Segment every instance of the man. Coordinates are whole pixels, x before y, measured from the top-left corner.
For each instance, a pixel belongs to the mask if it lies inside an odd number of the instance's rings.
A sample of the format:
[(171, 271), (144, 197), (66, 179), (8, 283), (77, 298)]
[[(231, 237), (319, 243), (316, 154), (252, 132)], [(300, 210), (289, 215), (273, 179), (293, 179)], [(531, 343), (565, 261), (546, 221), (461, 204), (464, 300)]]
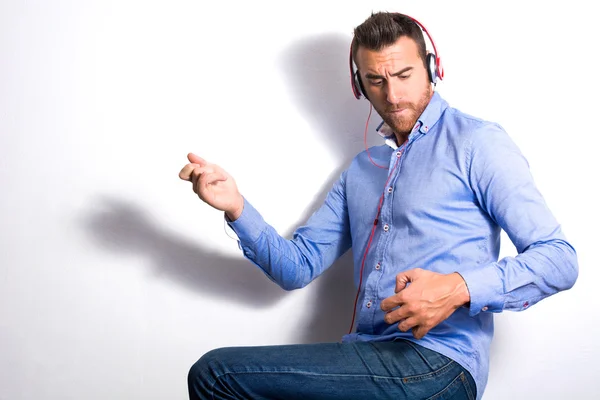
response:
[[(358, 154), (334, 185), (321, 208), (288, 240), (282, 238), (238, 191), (234, 179), (221, 168), (190, 153), (179, 178), (192, 181), (194, 190), (204, 202), (224, 212), (237, 235), (245, 256), (260, 267), (274, 282), (289, 290), (306, 286), (352, 246), (358, 291), (356, 331), (343, 337), (342, 343), (218, 349), (207, 353), (192, 367), (188, 379), (191, 399), (467, 399), (482, 398), (487, 381), (494, 312), (525, 309), (556, 292), (572, 287), (578, 275), (577, 257), (535, 186), (525, 158), (500, 126), (467, 115), (449, 106), (434, 90), (434, 82), (441, 74), (437, 56), (428, 56), (420, 24), (411, 18), (397, 13), (375, 13), (355, 29), (351, 53), (358, 69), (354, 89), (366, 96), (387, 125), (388, 143)], [(506, 231), (519, 255), (498, 260), (501, 228)]]

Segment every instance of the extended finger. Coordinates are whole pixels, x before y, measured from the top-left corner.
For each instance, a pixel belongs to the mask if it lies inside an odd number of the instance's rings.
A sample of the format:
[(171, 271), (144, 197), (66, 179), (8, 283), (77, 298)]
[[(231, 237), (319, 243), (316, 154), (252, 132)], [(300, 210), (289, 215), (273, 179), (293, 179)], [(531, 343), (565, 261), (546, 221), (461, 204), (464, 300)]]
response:
[(389, 324), (391, 324), (408, 318), (413, 316), (413, 315), (408, 309), (406, 306), (401, 306), (399, 307), (386, 313), (384, 317), (385, 322)]
[(418, 322), (417, 318), (413, 317), (411, 317), (405, 319), (398, 324), (398, 329), (403, 332), (406, 332), (412, 328), (413, 328), (418, 326)]
[(396, 294), (389, 297), (388, 297), (382, 301), (380, 306), (383, 312), (384, 311), (390, 311), (399, 306), (403, 304), (403, 296), (400, 294)]
[(207, 161), (193, 153), (188, 153), (187, 157), (191, 164), (192, 163), (197, 164), (201, 166), (204, 166), (208, 164)]

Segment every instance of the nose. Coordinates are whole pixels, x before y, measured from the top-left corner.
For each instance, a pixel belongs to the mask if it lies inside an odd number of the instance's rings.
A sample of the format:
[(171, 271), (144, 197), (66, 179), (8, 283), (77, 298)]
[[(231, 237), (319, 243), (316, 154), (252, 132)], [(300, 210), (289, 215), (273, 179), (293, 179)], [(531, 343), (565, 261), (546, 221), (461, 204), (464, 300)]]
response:
[(391, 104), (396, 104), (402, 99), (401, 88), (400, 90), (400, 85), (395, 82), (393, 81), (395, 80), (391, 80), (387, 82), (386, 89), (387, 94), (386, 92), (387, 101)]

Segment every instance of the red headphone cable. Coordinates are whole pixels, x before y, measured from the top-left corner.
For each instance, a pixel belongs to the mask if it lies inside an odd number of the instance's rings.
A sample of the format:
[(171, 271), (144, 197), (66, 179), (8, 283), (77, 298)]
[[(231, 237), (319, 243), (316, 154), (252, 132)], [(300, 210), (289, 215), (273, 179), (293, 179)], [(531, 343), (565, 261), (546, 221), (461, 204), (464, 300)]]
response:
[[(370, 248), (378, 221), (381, 209), (385, 194), (385, 190), (400, 160), (400, 156), (398, 156), (394, 165), (391, 171), (388, 175), (388, 177), (384, 186), (384, 191), (380, 198), (376, 215), (371, 231), (368, 241), (366, 249), (362, 259), (358, 287), (354, 303), (352, 321), (348, 333), (350, 334), (354, 325), (357, 304), (362, 284), (364, 267), (367, 255)], [(369, 158), (374, 165), (381, 168), (386, 168), (377, 164), (372, 160), (370, 156), (367, 147), (367, 153), (369, 156)], [(367, 122), (367, 128), (371, 114), (372, 107), (371, 106)], [(365, 132), (365, 148), (366, 146), (366, 133), (367, 129), (366, 127)]]

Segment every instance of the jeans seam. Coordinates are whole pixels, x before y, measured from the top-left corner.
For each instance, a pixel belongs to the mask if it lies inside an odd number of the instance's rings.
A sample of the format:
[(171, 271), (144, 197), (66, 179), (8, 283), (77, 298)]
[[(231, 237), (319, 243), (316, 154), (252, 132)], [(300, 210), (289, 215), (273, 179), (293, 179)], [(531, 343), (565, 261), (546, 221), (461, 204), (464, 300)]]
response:
[(227, 372), (217, 376), (214, 383), (211, 386), (211, 391), (215, 384), (216, 381), (227, 375), (244, 374), (295, 374), (304, 375), (321, 376), (344, 377), (365, 377), (383, 379), (397, 380), (401, 381), (406, 378), (390, 376), (382, 376), (374, 374), (342, 374), (320, 373), (315, 373), (303, 371), (281, 371), (247, 371)]
[(464, 370), (461, 374), (461, 379), (463, 382), (463, 384), (467, 393), (469, 400), (475, 400), (475, 396), (472, 391), (471, 385), (465, 374)]
[(432, 370), (436, 370), (435, 369), (430, 363), (427, 357), (424, 356), (422, 352), (418, 349), (417, 345), (413, 343), (409, 340), (406, 340), (407, 344), (415, 351)]
[(404, 383), (408, 383), (420, 381), (432, 378), (443, 373), (455, 364), (451, 359), (448, 363), (438, 369), (428, 373), (424, 374), (410, 376), (401, 378)]
[(341, 374), (313, 373), (301, 371), (241, 371), (237, 372), (227, 372), (219, 375), (215, 377), (214, 381), (210, 386), (210, 390), (211, 400), (215, 400), (215, 392), (214, 388), (216, 384), (224, 378), (230, 375), (241, 374), (298, 374), (303, 375), (324, 376), (343, 377), (354, 378), (359, 377), (377, 379), (381, 379), (393, 381), (397, 381), (400, 383), (402, 383), (403, 378), (399, 377), (389, 377), (370, 374), (371, 375), (361, 374)]
[[(433, 400), (438, 399), (456, 384), (462, 383), (464, 388), (464, 373), (462, 370), (461, 373), (457, 376), (445, 387), (440, 391), (432, 396), (427, 398), (426, 400)], [(470, 395), (469, 398), (471, 398)]]

